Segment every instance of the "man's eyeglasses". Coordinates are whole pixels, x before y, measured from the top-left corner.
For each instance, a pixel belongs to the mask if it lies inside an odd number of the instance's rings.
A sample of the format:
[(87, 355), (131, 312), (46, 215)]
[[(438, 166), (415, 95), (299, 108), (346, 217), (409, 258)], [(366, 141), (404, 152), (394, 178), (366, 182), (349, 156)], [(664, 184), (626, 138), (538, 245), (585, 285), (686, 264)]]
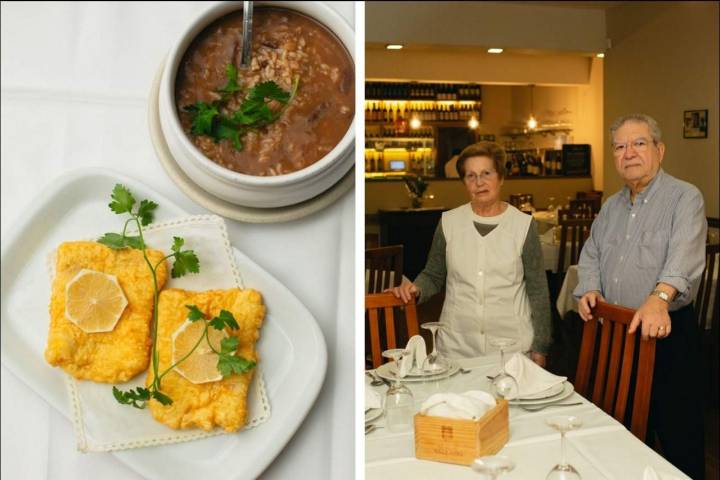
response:
[(478, 173), (471, 172), (466, 174), (464, 177), (464, 181), (468, 183), (476, 183), (479, 179), (486, 180), (494, 177), (498, 173), (493, 170), (485, 170)]
[[(623, 143), (613, 143), (612, 148), (614, 155), (619, 156), (624, 155), (628, 148), (632, 146), (633, 150), (638, 153), (642, 153), (646, 151), (650, 142), (642, 137), (631, 142)], [(651, 143), (658, 144), (654, 139)]]

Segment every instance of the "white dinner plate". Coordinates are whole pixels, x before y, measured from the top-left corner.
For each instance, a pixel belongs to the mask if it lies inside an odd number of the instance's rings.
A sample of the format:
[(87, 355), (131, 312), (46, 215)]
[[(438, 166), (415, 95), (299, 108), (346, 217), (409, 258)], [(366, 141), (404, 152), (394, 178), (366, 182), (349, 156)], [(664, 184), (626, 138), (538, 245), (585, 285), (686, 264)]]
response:
[(383, 413), (383, 409), (379, 408), (374, 408), (365, 413), (365, 422), (366, 424), (375, 420), (379, 418)]
[(529, 400), (522, 399), (510, 400), (509, 403), (511, 405), (520, 405), (524, 406), (531, 405), (541, 405), (545, 404), (552, 403), (562, 400), (570, 396), (574, 393), (574, 387), (571, 383), (566, 381), (562, 385), (563, 388), (561, 392), (555, 395), (546, 398), (536, 399), (527, 399)]
[(412, 368), (407, 374), (407, 376), (418, 377), (425, 377), (445, 374), (448, 369), (447, 369), (431, 374), (429, 374), (421, 369), (416, 367)]
[[(288, 289), (235, 248), (236, 264), (246, 287), (256, 288), (262, 294), (268, 310), (257, 347), (262, 363), (266, 389), (272, 411), (270, 419), (254, 429), (184, 443), (111, 452), (147, 479), (256, 478), (281, 451), (312, 407), (323, 383), (327, 365), (327, 352), (324, 338), (314, 318)], [(122, 222), (108, 207), (110, 194), (116, 182), (126, 185), (138, 200), (148, 198), (159, 204), (156, 214), (157, 222), (188, 216), (186, 212), (144, 184), (108, 170), (92, 168), (74, 171), (56, 180), (33, 204), (33, 209), (25, 214), (22, 224), (5, 233), (2, 246), (1, 329), (2, 363), (69, 420), (72, 415), (63, 372), (48, 365), (43, 356), (49, 324), (48, 307), (50, 295), (50, 284), (46, 270), (46, 255), (63, 241), (95, 237), (107, 231), (115, 231)], [(75, 438), (67, 438), (68, 443), (75, 442)]]
[[(459, 370), (459, 366), (452, 362), (449, 370), (441, 374), (433, 375), (411, 376), (406, 376), (402, 378), (402, 382), (420, 382), (443, 379), (443, 378), (451, 376)], [(382, 365), (376, 369), (376, 374), (382, 378), (393, 381), (396, 380), (397, 368), (394, 362), (389, 362)]]
[(518, 400), (533, 400), (549, 398), (559, 394), (564, 390), (563, 382), (555, 385), (541, 392), (535, 394), (518, 397)]

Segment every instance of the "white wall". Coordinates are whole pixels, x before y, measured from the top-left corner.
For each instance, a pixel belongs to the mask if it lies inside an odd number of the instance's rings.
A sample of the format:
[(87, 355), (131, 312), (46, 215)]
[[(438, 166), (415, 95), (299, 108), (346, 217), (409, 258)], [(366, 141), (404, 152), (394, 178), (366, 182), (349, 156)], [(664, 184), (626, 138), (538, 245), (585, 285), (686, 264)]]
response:
[[(614, 44), (605, 59), (604, 116), (604, 134), (607, 144), (609, 140), (608, 127), (616, 117), (627, 113), (642, 112), (651, 115), (659, 122), (667, 148), (663, 168), (672, 175), (695, 184), (705, 196), (706, 216), (719, 217), (720, 157), (718, 146), (718, 127), (719, 49), (718, 2), (628, 2), (628, 4), (610, 9), (607, 15), (608, 35)], [(682, 134), (683, 110), (709, 109), (708, 139), (684, 139)], [(604, 159), (605, 171), (605, 190), (608, 194), (618, 190), (622, 186), (614, 167), (612, 156), (607, 148)]]

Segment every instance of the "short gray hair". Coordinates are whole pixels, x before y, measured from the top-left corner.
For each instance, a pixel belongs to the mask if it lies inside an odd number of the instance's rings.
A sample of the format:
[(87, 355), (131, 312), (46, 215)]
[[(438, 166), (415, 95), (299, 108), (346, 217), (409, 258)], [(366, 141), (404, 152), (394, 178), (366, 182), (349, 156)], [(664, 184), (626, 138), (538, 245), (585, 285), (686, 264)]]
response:
[(631, 114), (622, 116), (616, 119), (612, 124), (610, 128), (610, 135), (613, 140), (617, 130), (623, 126), (626, 122), (630, 121), (644, 123), (648, 125), (654, 143), (658, 143), (662, 141), (662, 133), (656, 120), (652, 117), (646, 114)]

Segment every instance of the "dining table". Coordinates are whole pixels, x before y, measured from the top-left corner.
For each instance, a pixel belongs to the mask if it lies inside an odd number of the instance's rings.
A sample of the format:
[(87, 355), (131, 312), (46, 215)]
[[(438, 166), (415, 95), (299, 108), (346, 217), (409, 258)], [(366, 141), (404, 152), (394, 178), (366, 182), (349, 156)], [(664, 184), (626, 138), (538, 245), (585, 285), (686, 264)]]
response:
[[(631, 479), (644, 480), (647, 468), (662, 478), (689, 478), (635, 436), (622, 424), (576, 392), (558, 403), (566, 404), (580, 403), (572, 406), (550, 406), (538, 411), (527, 411), (510, 401), (509, 414), (509, 438), (497, 454), (509, 457), (516, 465), (512, 471), (501, 476), (500, 479), (543, 479), (560, 460), (560, 434), (547, 425), (546, 420), (555, 415), (571, 415), (581, 419), (581, 427), (566, 434), (567, 461), (580, 473), (582, 480), (607, 479), (627, 480)], [(391, 478), (410, 478), (414, 480), (428, 480), (442, 478), (477, 480), (486, 478), (468, 466), (415, 458), (414, 431), (392, 432), (386, 427), (384, 414), (370, 423), (377, 426), (365, 436), (365, 480), (383, 480)], [(403, 383), (412, 391), (415, 412), (419, 411), (423, 402), (434, 393), (460, 393), (472, 390), (491, 392), (491, 382), (487, 377), (499, 373), (499, 355), (492, 354), (482, 357), (455, 360), (461, 369), (455, 374), (440, 380)], [(387, 391), (387, 386), (370, 386), (370, 380), (366, 375), (365, 388), (376, 390), (381, 396)]]
[[(69, 172), (87, 168), (101, 168), (135, 179), (192, 215), (213, 213), (191, 200), (168, 175), (155, 154), (148, 126), (148, 100), (153, 80), (168, 51), (187, 25), (216, 2), (1, 2), (1, 22), (1, 212), (2, 240), (21, 221), (38, 196)], [(304, 477), (316, 479), (352, 478), (354, 474), (355, 438), (355, 385), (353, 375), (355, 342), (347, 327), (354, 321), (354, 263), (355, 195), (352, 189), (322, 211), (281, 223), (246, 223), (225, 218), (230, 243), (287, 288), (311, 312), (326, 342), (328, 366), (318, 397), (293, 435), (259, 477), (264, 478), (294, 478), (301, 472)], [(77, 450), (72, 422), (48, 403), (22, 379), (3, 364), (1, 379), (2, 410), (1, 475), (2, 479), (73, 479), (142, 480), (146, 478), (122, 461), (120, 456), (104, 452), (82, 453)], [(352, 27), (355, 16), (355, 2), (328, 2)], [(46, 336), (48, 318), (42, 318), (37, 334)], [(197, 442), (176, 445), (179, 456)], [(227, 470), (222, 478), (236, 478), (238, 474)], [(45, 218), (41, 221), (50, 226), (57, 218)], [(242, 463), (261, 459), (235, 459)], [(144, 449), (150, 459), (153, 447)]]

